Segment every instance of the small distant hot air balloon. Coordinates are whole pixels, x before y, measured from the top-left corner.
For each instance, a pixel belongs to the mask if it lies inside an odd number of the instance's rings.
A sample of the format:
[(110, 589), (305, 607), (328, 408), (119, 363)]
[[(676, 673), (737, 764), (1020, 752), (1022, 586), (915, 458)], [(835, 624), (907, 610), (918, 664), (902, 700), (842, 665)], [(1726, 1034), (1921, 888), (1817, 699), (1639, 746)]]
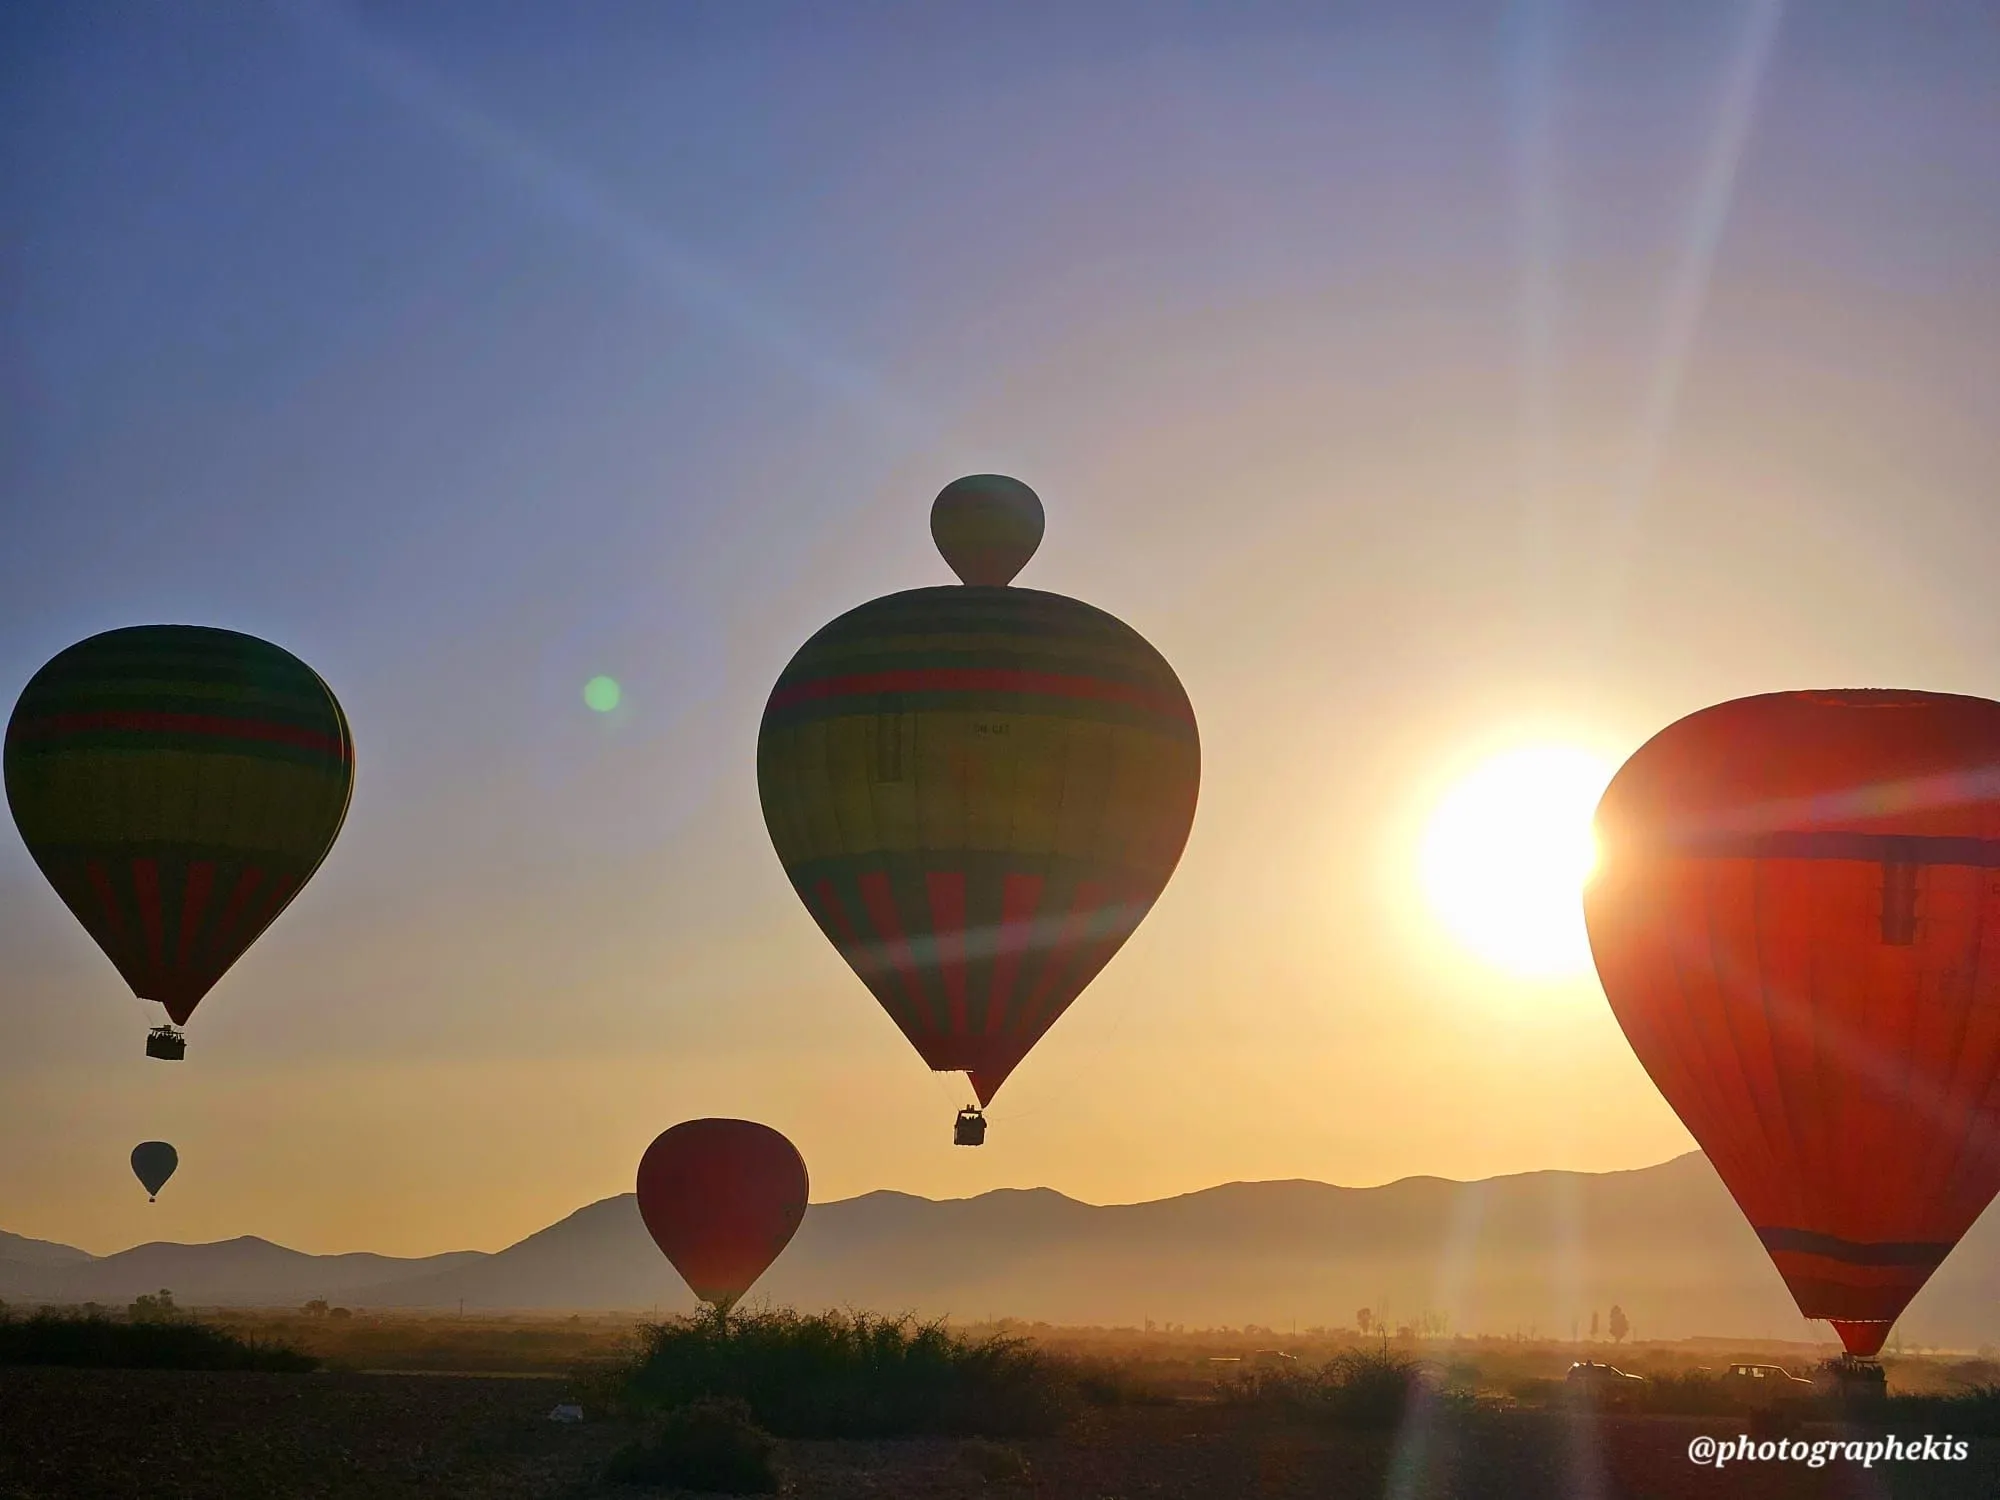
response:
[(805, 1214), (810, 1190), (806, 1167), (797, 1149), (778, 1130), (747, 1120), (709, 1118), (683, 1122), (660, 1134), (647, 1149), (638, 1168), (636, 1191), (640, 1214), (655, 1242), (696, 1295), (724, 1314), (770, 1266), (792, 1238)]
[[(162, 1002), (172, 1023), (185, 1024), (198, 1002), (290, 902), (330, 850), (347, 810), (355, 762), (347, 720), (329, 688), (308, 666), (277, 646), (236, 632), (180, 624), (115, 629), (70, 646), (41, 668), (24, 689), (7, 726), (3, 771), (11, 811), (34, 861), (139, 998)], [(147, 1055), (172, 1059), (184, 1055), (185, 1037), (169, 1023), (148, 1035)]]
[(149, 1201), (155, 1201), (157, 1194), (177, 1169), (178, 1161), (177, 1151), (171, 1144), (160, 1141), (146, 1141), (133, 1148), (130, 1159), (133, 1172), (149, 1194)]
[[(1067, 596), (1006, 586), (1039, 546), (1044, 512), (1032, 489), (1006, 476), (974, 475), (948, 485), (932, 506), (932, 535), (964, 586), (923, 588), (877, 598), (831, 621), (798, 650), (771, 692), (759, 731), (758, 779), (766, 827), (793, 887), (825, 934), (934, 1071), (966, 1071), (981, 1106), (1134, 931), (1170, 879), (1191, 829), (1199, 783), (1199, 742), (1194, 712), (1172, 668), (1144, 638), (1110, 614)], [(960, 1111), (955, 1141), (979, 1145), (986, 1125), (977, 1107)]]
[(1931, 692), (1784, 692), (1723, 703), (1671, 724), (1633, 755), (1607, 789), (1596, 815), (1601, 864), (1584, 897), (1590, 941), (1606, 994), (1640, 1061), (1706, 1153), (1766, 1247), (1805, 1317), (1831, 1320), (1852, 1358), (1873, 1357), (1897, 1317), (2000, 1189), (2000, 702)]

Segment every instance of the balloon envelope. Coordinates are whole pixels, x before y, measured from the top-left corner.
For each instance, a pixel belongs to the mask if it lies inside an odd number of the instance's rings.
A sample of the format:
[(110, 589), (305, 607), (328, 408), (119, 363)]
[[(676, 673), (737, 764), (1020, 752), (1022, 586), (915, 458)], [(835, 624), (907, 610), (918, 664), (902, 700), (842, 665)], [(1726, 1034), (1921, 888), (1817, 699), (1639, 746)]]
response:
[(1045, 514), (1039, 498), (1029, 486), (1008, 476), (985, 474), (964, 477), (947, 486), (935, 499), (930, 519), (934, 543), (963, 583), (1001, 587), (1011, 582), (1038, 548), (1045, 530)]
[(169, 1143), (158, 1141), (147, 1141), (136, 1146), (131, 1155), (132, 1170), (152, 1199), (177, 1169), (178, 1157), (176, 1149)]
[(797, 1149), (779, 1132), (752, 1121), (710, 1118), (679, 1123), (656, 1138), (644, 1154), (637, 1174), (637, 1199), (642, 1218), (656, 1243), (699, 1298), (725, 1310), (741, 1297), (784, 1249), (798, 1228), (807, 1207), (809, 1184), (805, 1165)]
[(873, 600), (839, 617), (810, 638), (785, 669), (767, 702), (758, 742), (759, 789), (769, 835), (795, 890), (826, 935), (933, 1070), (967, 1071), (982, 1104), (1134, 931), (1170, 878), (1191, 829), (1199, 782), (1199, 742), (1193, 710), (1172, 668), (1139, 634), (1109, 614), (1066, 596), (1015, 588), (968, 586), (918, 589)]
[(1851, 1354), (1873, 1355), (1910, 1300), (2000, 1189), (2000, 703), (1912, 691), (1778, 693), (1725, 703), (1678, 721), (1641, 748), (1612, 780), (1596, 815), (1601, 861), (1584, 899), (1591, 945), (1607, 996), (1638, 1057), (1741, 1205), (1806, 1316), (1832, 1320)]
[(331, 691), (309, 667), (277, 646), (237, 632), (164, 624), (96, 635), (58, 654), (29, 680), (7, 726), (3, 767), (9, 805), (30, 853), (58, 893), (140, 998), (161, 1001), (174, 1021), (184, 1023), (205, 994), (295, 896), (331, 847), (349, 805), (354, 761), (349, 725)]

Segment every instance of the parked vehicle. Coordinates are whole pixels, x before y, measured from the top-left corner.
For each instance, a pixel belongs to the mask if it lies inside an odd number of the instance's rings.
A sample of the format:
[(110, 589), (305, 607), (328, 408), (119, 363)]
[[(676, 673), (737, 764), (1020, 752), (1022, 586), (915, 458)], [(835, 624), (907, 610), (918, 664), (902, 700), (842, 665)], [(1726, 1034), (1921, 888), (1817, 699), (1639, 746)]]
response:
[(1778, 1401), (1801, 1399), (1814, 1395), (1817, 1387), (1811, 1380), (1794, 1376), (1782, 1366), (1760, 1363), (1738, 1362), (1730, 1365), (1722, 1377), (1724, 1385), (1733, 1395), (1751, 1405), (1762, 1406)]
[(1572, 1364), (1566, 1379), (1567, 1396), (1572, 1401), (1603, 1406), (1625, 1405), (1636, 1401), (1643, 1393), (1647, 1384), (1645, 1377), (1624, 1372), (1611, 1365), (1597, 1362), (1580, 1361)]

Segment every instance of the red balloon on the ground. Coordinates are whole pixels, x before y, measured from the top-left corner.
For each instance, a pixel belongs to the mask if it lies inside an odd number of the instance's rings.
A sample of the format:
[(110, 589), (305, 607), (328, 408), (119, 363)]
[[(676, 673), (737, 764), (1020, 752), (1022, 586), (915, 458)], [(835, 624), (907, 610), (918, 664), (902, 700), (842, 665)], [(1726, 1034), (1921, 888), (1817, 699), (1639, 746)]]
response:
[(1610, 1005), (1644, 1067), (1703, 1149), (1749, 1219), (1806, 1316), (1831, 1320), (1851, 1355), (1873, 1356), (1908, 1303), (2000, 1189), (2000, 702), (1931, 692), (1851, 691), (1768, 694), (1711, 707), (1662, 730), (1626, 763), (1605, 793), (1596, 817), (1601, 863), (1584, 900), (1591, 945)]
[(786, 1137), (765, 1125), (743, 1120), (711, 1118), (679, 1123), (656, 1138), (644, 1154), (636, 1176), (639, 1212), (656, 1243), (698, 1297), (724, 1311), (743, 1295), (781, 1253), (801, 1223), (810, 1193), (807, 1171), (801, 1155)]

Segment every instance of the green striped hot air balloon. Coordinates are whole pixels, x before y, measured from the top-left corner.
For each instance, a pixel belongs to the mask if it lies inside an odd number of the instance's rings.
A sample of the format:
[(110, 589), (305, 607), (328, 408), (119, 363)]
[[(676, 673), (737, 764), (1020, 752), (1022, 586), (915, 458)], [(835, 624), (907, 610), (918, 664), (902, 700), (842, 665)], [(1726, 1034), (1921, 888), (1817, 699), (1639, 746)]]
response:
[[(933, 1070), (967, 1072), (981, 1106), (1132, 934), (1170, 878), (1191, 829), (1199, 782), (1199, 742), (1193, 710), (1172, 668), (1144, 638), (1110, 614), (1066, 596), (1007, 586), (1041, 540), (1042, 508), (1032, 489), (1004, 476), (973, 476), (948, 486), (932, 509), (933, 537), (965, 585), (918, 589), (878, 598), (833, 620), (800, 648), (774, 686), (760, 727), (757, 774), (768, 832), (794, 888), (825, 934)], [(984, 1119), (973, 1107), (960, 1113), (959, 1144), (983, 1141)]]
[[(307, 665), (275, 645), (232, 631), (179, 624), (113, 629), (60, 652), (29, 680), (8, 723), (3, 760), (8, 804), (33, 859), (139, 998), (161, 1002), (174, 1023), (185, 1023), (201, 999), (283, 910), (326, 856), (342, 824), (352, 789), (354, 758), (349, 724), (331, 690)], [(149, 1037), (148, 1054), (177, 1058), (185, 1044), (170, 1026)]]

